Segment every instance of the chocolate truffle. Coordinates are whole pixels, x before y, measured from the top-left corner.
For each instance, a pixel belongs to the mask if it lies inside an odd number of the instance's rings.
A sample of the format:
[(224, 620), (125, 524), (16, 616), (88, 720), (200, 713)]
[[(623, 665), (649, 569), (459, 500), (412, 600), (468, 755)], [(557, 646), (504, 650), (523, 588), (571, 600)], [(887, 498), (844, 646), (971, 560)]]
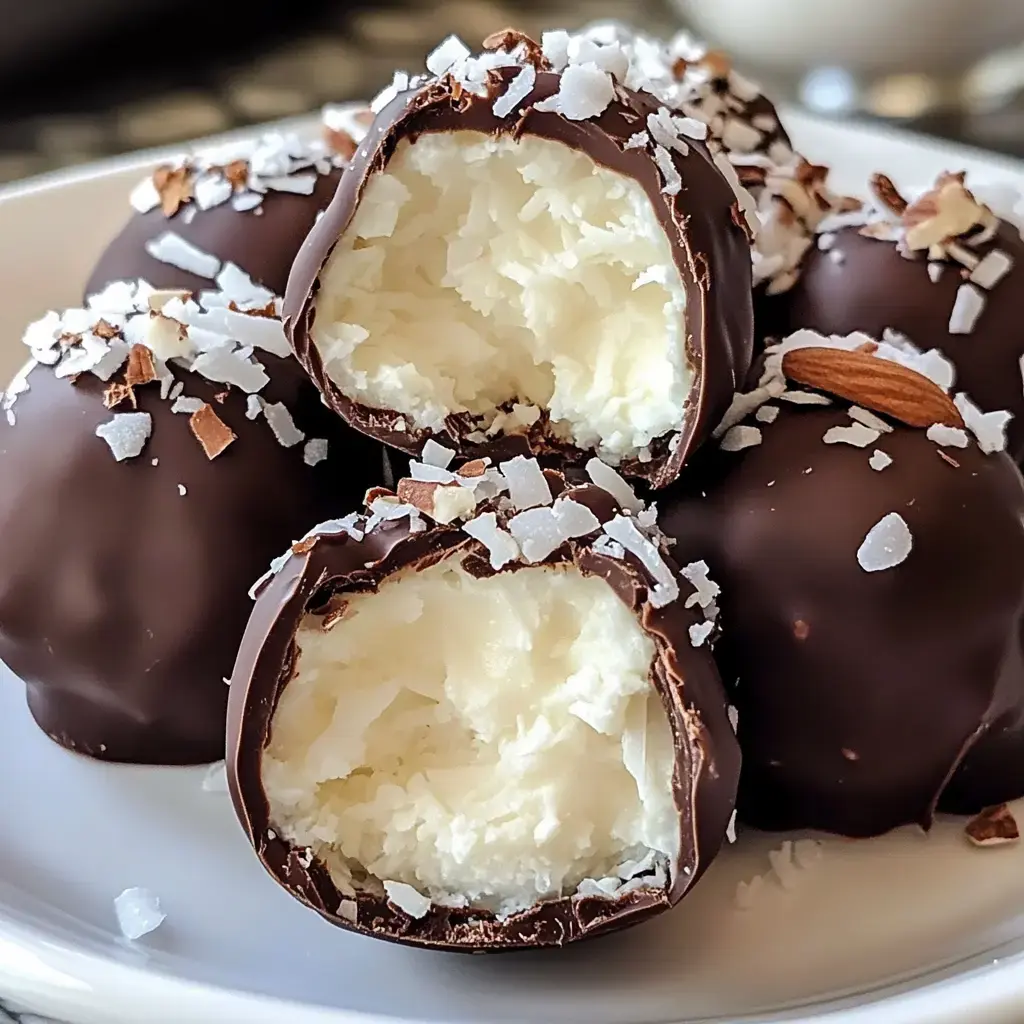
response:
[(625, 50), (610, 45), (598, 64), (554, 62), (534, 42), (511, 31), (489, 41), (494, 48), (477, 58), (450, 39), (427, 59), (433, 76), (410, 85), (404, 75), (374, 102), (380, 111), (329, 209), (308, 237), (289, 279), (284, 315), (296, 352), (334, 409), (361, 430), (415, 455), (432, 436), (469, 455), (485, 451), (489, 438), (515, 431), (527, 432), (536, 447), (579, 461), (593, 454), (656, 486), (666, 484), (719, 419), (747, 368), (752, 344), (748, 223), (744, 211), (752, 202), (721, 152), (713, 158), (704, 144), (705, 124), (671, 112), (651, 95), (620, 84), (630, 74)]
[(1024, 244), (1017, 226), (1000, 219), (965, 187), (962, 175), (941, 175), (934, 187), (909, 204), (882, 175), (874, 179), (877, 207), (818, 225), (817, 245), (809, 249), (799, 274), (794, 274), (787, 292), (758, 302), (758, 328), (761, 335), (783, 336), (805, 326), (829, 335), (861, 331), (880, 339), (888, 329), (902, 334), (921, 347), (939, 349), (956, 367), (956, 388), (967, 393), (985, 411), (1004, 409), (1011, 413), (1008, 451), (1019, 462), (1024, 456), (1024, 391), (1020, 361), (1024, 355), (1024, 334), (1019, 325), (1017, 290), (1024, 280)]
[(258, 138), (237, 141), (159, 166), (133, 190), (130, 201), (135, 213), (101, 255), (86, 284), (85, 297), (97, 293), (114, 281), (142, 279), (157, 288), (209, 289), (221, 265), (231, 262), (279, 296), (283, 294), (292, 261), (320, 212), (327, 207), (337, 187), (343, 166), (367, 127), (350, 108), (331, 108), (324, 141), (305, 142), (293, 134), (270, 133)]
[(566, 488), (564, 478), (522, 455), (494, 467), (481, 458), (453, 473), (444, 466), (453, 454), (430, 442), (394, 495), (374, 494), (367, 513), (320, 525), (280, 563), (258, 598), (231, 678), (228, 733), (228, 778), (236, 811), (264, 866), (291, 894), (342, 928), (395, 942), (460, 951), (492, 951), (558, 946), (639, 922), (677, 903), (703, 873), (730, 831), (740, 756), (709, 643), (716, 590), (702, 562), (680, 569), (665, 555), (654, 520), (622, 478), (600, 463), (590, 469), (609, 491), (592, 484)]
[[(1024, 688), (1021, 642), (1024, 614), (1024, 485), (1015, 464), (1003, 452), (984, 453), (965, 428), (952, 426), (957, 410), (941, 388), (898, 362), (900, 350), (879, 349), (892, 359), (822, 346), (788, 353), (786, 390), (726, 431), (721, 447), (686, 484), (688, 495), (663, 498), (660, 526), (679, 542), (673, 553), (683, 560), (696, 544), (722, 587), (720, 663), (738, 718), (743, 767), (738, 808), (740, 820), (765, 829), (815, 828), (850, 836), (871, 836), (910, 822), (928, 827), (943, 787), (988, 728), (1002, 724)], [(1024, 795), (1020, 767), (1005, 779), (985, 778), (990, 793)], [(794, 386), (794, 377), (860, 401), (805, 404), (828, 396)], [(985, 447), (992, 448), (991, 425), (960, 401)], [(947, 423), (916, 430), (899, 419)], [(978, 810), (977, 799), (961, 800), (959, 810)]]
[(228, 675), (252, 605), (247, 591), (275, 553), (305, 531), (311, 518), (348, 506), (383, 477), (381, 449), (322, 407), (318, 393), (288, 351), (281, 324), (262, 305), (273, 297), (239, 281), (221, 299), (255, 315), (150, 293), (126, 284), (109, 289), (88, 309), (52, 313), (29, 328), (25, 338), (35, 357), (4, 396), (0, 418), (0, 657), (26, 682), (31, 713), (44, 731), (65, 747), (102, 759), (167, 764), (207, 762), (223, 757)]

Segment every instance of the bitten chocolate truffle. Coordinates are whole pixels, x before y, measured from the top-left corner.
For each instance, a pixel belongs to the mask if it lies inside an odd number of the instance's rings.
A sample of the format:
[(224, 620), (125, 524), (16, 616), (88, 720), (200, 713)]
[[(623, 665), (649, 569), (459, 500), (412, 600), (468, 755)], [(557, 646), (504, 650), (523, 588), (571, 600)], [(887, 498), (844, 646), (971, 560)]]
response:
[(1024, 278), (1024, 244), (1017, 226), (1001, 219), (966, 186), (963, 175), (942, 175), (930, 190), (908, 203), (887, 178), (877, 175), (873, 182), (877, 201), (872, 209), (818, 225), (817, 244), (808, 249), (801, 267), (784, 283), (792, 287), (777, 296), (758, 300), (758, 330), (761, 335), (783, 336), (805, 327), (831, 335), (862, 331), (880, 340), (888, 329), (903, 334), (920, 347), (939, 349), (956, 367), (956, 388), (967, 393), (985, 411), (1005, 409), (1011, 414), (1008, 451), (1019, 463), (1024, 456), (1024, 390), (1021, 365), (1024, 349), (1017, 297)]
[(111, 282), (141, 279), (158, 288), (209, 289), (223, 264), (233, 263), (277, 295), (283, 294), (292, 262), (316, 218), (333, 198), (344, 164), (367, 128), (357, 109), (331, 108), (323, 141), (305, 142), (293, 134), (270, 133), (253, 140), (236, 141), (159, 167), (133, 190), (130, 203), (135, 213), (99, 258), (86, 284), (85, 297), (100, 292)]
[(246, 593), (274, 554), (305, 531), (310, 518), (350, 505), (384, 477), (381, 449), (323, 408), (316, 390), (291, 356), (270, 295), (238, 278), (215, 305), (205, 306), (127, 284), (112, 286), (88, 308), (50, 314), (27, 330), (25, 339), (35, 357), (4, 396), (0, 416), (0, 657), (26, 682), (30, 709), (41, 728), (60, 744), (95, 758), (142, 763), (199, 763), (222, 758), (228, 675), (252, 605)]
[[(720, 663), (738, 718), (743, 765), (738, 808), (740, 820), (765, 829), (815, 828), (850, 836), (871, 836), (911, 822), (928, 828), (938, 799), (956, 770), (982, 748), (988, 728), (1005, 723), (1024, 691), (1021, 645), (1024, 605), (1024, 487), (1014, 463), (998, 447), (999, 428), (910, 367), (935, 370), (929, 359), (883, 345), (876, 353), (839, 349), (820, 338), (817, 346), (787, 352), (781, 389), (767, 372), (742, 421), (731, 426), (684, 498), (663, 497), (660, 523), (683, 560), (693, 544), (701, 549), (722, 589)], [(957, 809), (975, 811), (984, 792), (1021, 796), (1022, 773), (1015, 766), (1011, 775), (971, 780)], [(988, 761), (978, 769), (1001, 772), (1011, 764)], [(956, 425), (959, 411), (972, 430)]]
[(230, 688), (228, 777), (236, 811), (265, 868), (287, 891), (341, 928), (396, 942), (459, 951), (494, 951), (557, 946), (635, 924), (677, 903), (700, 877), (730, 831), (740, 755), (710, 647), (717, 590), (702, 562), (679, 569), (664, 552), (653, 509), (645, 509), (622, 478), (594, 460), (593, 483), (567, 488), (564, 478), (522, 455), (492, 467), (485, 458), (448, 470), (451, 453), (430, 441), (395, 495), (373, 494), (367, 513), (320, 525), (273, 567), (242, 642)]
[(477, 58), (452, 38), (428, 58), (429, 78), (412, 82), (402, 75), (374, 104), (379, 113), (334, 199), (297, 258), (286, 294), (285, 319), (296, 353), (335, 410), (360, 430), (415, 455), (432, 436), (467, 455), (484, 453), (491, 437), (526, 432), (538, 451), (555, 451), (572, 462), (596, 455), (657, 487), (668, 482), (721, 416), (748, 365), (752, 343), (749, 234), (752, 202), (723, 153), (709, 153), (704, 123), (672, 112), (649, 93), (621, 84), (632, 73), (624, 48), (608, 44), (582, 63), (510, 31), (488, 41), (492, 48)]

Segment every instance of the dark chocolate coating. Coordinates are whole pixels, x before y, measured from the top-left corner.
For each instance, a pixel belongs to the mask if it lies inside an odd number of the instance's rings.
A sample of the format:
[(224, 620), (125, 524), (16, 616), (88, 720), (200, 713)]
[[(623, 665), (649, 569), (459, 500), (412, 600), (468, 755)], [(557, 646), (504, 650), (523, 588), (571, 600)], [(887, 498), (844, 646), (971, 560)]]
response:
[(985, 411), (1006, 409), (1014, 415), (1008, 426), (1008, 451), (1019, 463), (1024, 457), (1024, 392), (1019, 361), (1024, 352), (1024, 330), (1020, 324), (1019, 291), (1024, 281), (1024, 243), (1017, 229), (1003, 221), (994, 240), (975, 249), (979, 256), (999, 248), (1015, 262), (1013, 268), (986, 296), (986, 304), (972, 334), (952, 335), (947, 329), (964, 267), (949, 260), (937, 283), (932, 282), (922, 253), (912, 260), (901, 256), (894, 243), (863, 236), (856, 227), (839, 230), (831, 250), (843, 256), (841, 264), (815, 246), (809, 250), (800, 277), (792, 289), (776, 297), (757, 298), (758, 336), (783, 336), (805, 327), (827, 334), (847, 334), (859, 330), (879, 338), (886, 327), (901, 332), (922, 349), (938, 348), (956, 367), (955, 391), (964, 391)]
[[(617, 561), (593, 552), (587, 537), (564, 546), (544, 563), (573, 562), (586, 574), (601, 575), (636, 614), (658, 649), (650, 677), (662, 700), (675, 738), (677, 755), (673, 784), (679, 813), (680, 853), (672, 889), (632, 891), (614, 900), (590, 898), (549, 900), (500, 922), (486, 911), (432, 906), (425, 916), (416, 920), (378, 896), (359, 892), (355, 924), (339, 915), (340, 895), (326, 867), (312, 855), (308, 868), (303, 853), (274, 830), (262, 784), (261, 765), (279, 696), (293, 674), (295, 658), (294, 636), (306, 613), (324, 608), (347, 592), (374, 590), (385, 577), (410, 566), (427, 566), (464, 552), (464, 568), (482, 576), (493, 574), (482, 546), (455, 527), (437, 527), (411, 534), (404, 519), (382, 525), (359, 543), (344, 535), (325, 536), (291, 559), (260, 594), (240, 648), (231, 683), (228, 717), (228, 778), (236, 812), (265, 869), (295, 897), (341, 928), (401, 943), (465, 952), (496, 951), (557, 946), (635, 924), (677, 903), (703, 873), (719, 849), (732, 814), (739, 771), (739, 748), (728, 720), (725, 697), (709, 646), (692, 647), (687, 628), (701, 621), (698, 613), (683, 606), (691, 585), (681, 579), (682, 595), (668, 606), (655, 610), (646, 599), (651, 579), (636, 560)], [(613, 501), (606, 493), (588, 485), (565, 493), (588, 505), (602, 521), (613, 515)], [(516, 563), (501, 571), (514, 571), (523, 565)]]
[[(949, 465), (923, 431), (899, 426), (865, 449), (821, 441), (829, 427), (851, 423), (844, 408), (788, 407), (784, 407), (773, 425), (762, 425), (763, 443), (736, 453), (715, 453), (712, 466), (687, 497), (663, 499), (660, 526), (680, 542), (676, 557), (685, 558), (692, 543), (707, 551), (713, 577), (720, 583), (723, 635), (718, 647), (723, 676), (739, 712), (739, 734), (744, 761), (739, 800), (739, 819), (765, 829), (815, 828), (851, 836), (871, 836), (910, 822), (928, 827), (940, 794), (963, 757), (989, 723), (1000, 718), (1024, 690), (1021, 632), (1024, 618), (1024, 483), (1006, 454), (984, 455), (975, 447), (944, 450), (960, 467)], [(902, 515), (912, 534), (912, 551), (901, 565), (871, 573), (860, 568), (856, 554), (868, 531), (891, 511)], [(893, 457), (890, 467), (876, 472), (867, 463), (874, 447)]]
[[(400, 141), (433, 132), (471, 131), (493, 135), (534, 136), (561, 143), (590, 156), (596, 163), (636, 180), (643, 188), (670, 241), (687, 295), (688, 354), (696, 370), (697, 382), (688, 400), (685, 426), (673, 450), (666, 435), (653, 442), (650, 462), (625, 461), (619, 470), (660, 487), (674, 480), (687, 457), (715, 427), (749, 368), (752, 348), (751, 266), (749, 244), (734, 192), (714, 165), (705, 145), (688, 139), (689, 155), (670, 154), (684, 184), (677, 196), (666, 196), (653, 156), (642, 149), (624, 149), (630, 137), (646, 128), (646, 117), (660, 108), (654, 97), (617, 86), (614, 100), (598, 118), (576, 122), (531, 106), (557, 92), (561, 78), (554, 72), (539, 72), (522, 117), (497, 118), (492, 111), (494, 99), (463, 94), (457, 101), (445, 80), (399, 96), (380, 112), (342, 179), (337, 194), (300, 251), (289, 280), (284, 309), (285, 326), (297, 355), (337, 412), (363, 432), (415, 455), (431, 434), (424, 430), (395, 431), (396, 412), (362, 406), (345, 396), (326, 373), (311, 336), (320, 271), (353, 218), (369, 178), (385, 168)], [(461, 436), (464, 427), (454, 415), (440, 440), (470, 457), (481, 453)], [(494, 72), (506, 86), (519, 71), (515, 67)], [(569, 448), (562, 456), (577, 459), (585, 454)]]
[(236, 211), (228, 201), (205, 210), (198, 209), (190, 224), (181, 215), (191, 204), (184, 205), (169, 219), (159, 207), (144, 213), (135, 213), (102, 253), (90, 275), (84, 291), (84, 297), (97, 293), (114, 281), (143, 279), (156, 288), (180, 288), (197, 291), (215, 288), (212, 281), (155, 259), (145, 251), (145, 244), (170, 230), (191, 244), (225, 262), (233, 262), (257, 282), (279, 295), (283, 294), (292, 262), (320, 212), (327, 207), (337, 187), (341, 172), (336, 169), (325, 175), (318, 175), (313, 194), (306, 195), (270, 190), (256, 210)]
[(71, 383), (38, 366), (15, 404), (16, 426), (0, 419), (0, 657), (27, 683), (29, 707), (39, 726), (61, 745), (98, 758), (139, 763), (183, 764), (213, 761), (223, 756), (227, 677), (252, 606), (246, 591), (280, 552), (314, 522), (361, 499), (364, 488), (382, 481), (382, 450), (323, 409), (318, 393), (293, 360), (259, 354), (271, 378), (262, 393), (269, 401), (284, 401), (307, 436), (328, 438), (328, 458), (312, 469), (303, 462), (303, 443), (286, 450), (277, 442), (264, 419), (246, 420), (246, 397), (234, 389), (220, 405), (214, 396), (227, 388), (178, 368), (188, 395), (207, 401), (239, 437), (220, 456), (209, 461), (190, 429), (188, 415), (173, 414), (154, 383), (136, 389), (140, 409), (153, 417), (153, 432), (140, 457), (118, 463), (94, 430), (112, 416), (102, 403), (105, 384), (87, 372)]

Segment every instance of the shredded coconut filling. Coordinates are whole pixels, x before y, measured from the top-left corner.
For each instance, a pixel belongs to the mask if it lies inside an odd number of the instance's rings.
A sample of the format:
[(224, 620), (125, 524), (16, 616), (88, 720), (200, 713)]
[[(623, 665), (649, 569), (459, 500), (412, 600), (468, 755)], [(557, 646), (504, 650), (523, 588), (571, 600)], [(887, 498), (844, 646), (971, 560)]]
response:
[(366, 405), (400, 412), (418, 428), (440, 429), (447, 414), (469, 412), (487, 429), (503, 405), (519, 402), (548, 410), (555, 433), (615, 464), (644, 450), (654, 438), (681, 429), (694, 372), (685, 355), (685, 291), (666, 235), (640, 184), (559, 143), (533, 137), (516, 140), (463, 131), (401, 141), (385, 172), (371, 176), (353, 221), (340, 240), (324, 272), (312, 334), (328, 373), (344, 394)]
[(366, 890), (383, 895), (385, 883), (407, 885), (434, 902), (460, 901), (507, 916), (544, 899), (592, 892), (608, 896), (640, 886), (663, 887), (679, 849), (679, 823), (673, 797), (673, 741), (667, 716), (649, 680), (655, 645), (606, 582), (569, 566), (538, 566), (477, 580), (452, 557), (425, 570), (400, 572), (383, 583), (375, 594), (351, 595), (344, 616), (326, 632), (312, 615), (298, 629), (296, 674), (281, 696), (262, 770), (274, 828), (295, 843), (310, 847), (326, 863), (341, 891)]

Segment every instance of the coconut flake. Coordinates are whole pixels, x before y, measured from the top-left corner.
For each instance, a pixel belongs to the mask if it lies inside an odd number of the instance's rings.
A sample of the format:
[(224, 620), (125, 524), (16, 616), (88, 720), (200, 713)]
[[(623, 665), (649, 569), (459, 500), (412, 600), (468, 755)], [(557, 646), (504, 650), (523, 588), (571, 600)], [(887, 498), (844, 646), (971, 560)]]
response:
[(161, 196), (154, 183), (152, 173), (133, 187), (129, 195), (129, 203), (137, 213), (146, 213), (161, 205)]
[(594, 457), (588, 461), (585, 468), (589, 478), (594, 485), (603, 490), (614, 498), (622, 510), (635, 513), (641, 512), (644, 507), (643, 501), (638, 497), (630, 484), (614, 469), (603, 462), (598, 458)]
[(206, 404), (203, 400), (191, 397), (178, 397), (173, 402), (171, 406), (171, 412), (177, 414), (193, 414), (203, 408)]
[(881, 471), (891, 465), (893, 460), (888, 454), (881, 450), (876, 449), (869, 459), (869, 466), (876, 471)]
[(291, 447), (305, 440), (305, 434), (297, 428), (290, 412), (283, 403), (264, 403), (263, 412), (266, 420), (279, 444), (286, 448)]
[(1013, 267), (1013, 259), (1002, 250), (994, 249), (984, 256), (971, 273), (969, 280), (980, 287), (989, 290), (995, 287)]
[(524, 510), (543, 505), (550, 505), (552, 501), (550, 487), (536, 459), (519, 456), (500, 464), (500, 471), (508, 484), (511, 501), (517, 510)]
[(647, 132), (643, 131), (632, 134), (624, 146), (625, 150), (644, 149), (651, 144), (651, 137)]
[(971, 284), (965, 283), (958, 288), (955, 303), (949, 319), (948, 332), (955, 335), (972, 333), (976, 324), (984, 309), (985, 299), (984, 294)]
[(389, 901), (414, 919), (420, 919), (426, 915), (433, 902), (413, 887), (405, 883), (385, 880), (383, 886)]
[(863, 570), (870, 572), (886, 570), (901, 564), (910, 554), (912, 547), (912, 536), (906, 522), (898, 513), (892, 512), (885, 516), (869, 530), (857, 552), (857, 560)]
[(829, 396), (813, 392), (807, 392), (796, 390), (786, 390), (777, 397), (782, 400), (794, 405), (806, 405), (827, 406), (833, 404), (832, 400)]
[(304, 461), (307, 466), (313, 467), (325, 460), (328, 456), (328, 440), (323, 438), (312, 438), (305, 444), (303, 454)]
[(864, 448), (878, 440), (881, 435), (881, 431), (869, 427), (862, 423), (856, 422), (849, 426), (835, 426), (826, 431), (822, 439), (826, 444), (845, 443), (860, 448)]
[[(963, 393), (958, 393), (954, 399), (954, 404), (960, 413), (967, 427), (974, 435), (982, 452), (988, 455), (1006, 449), (1006, 431), (1009, 421), (1013, 418), (1013, 414), (1005, 410), (997, 410), (984, 413)], [(1024, 356), (1021, 363), (1024, 365)]]
[(893, 431), (893, 427), (888, 423), (872, 412), (857, 406), (853, 406), (848, 410), (848, 414), (853, 420), (881, 433), (889, 433)]
[(114, 906), (119, 928), (123, 936), (130, 941), (134, 941), (156, 929), (166, 918), (166, 914), (161, 910), (159, 898), (146, 888), (140, 887), (127, 888), (114, 899)]
[(721, 593), (721, 588), (717, 583), (709, 578), (709, 567), (705, 561), (701, 560), (687, 564), (681, 571), (681, 575), (695, 588), (695, 592), (689, 595), (685, 602), (685, 607), (689, 608), (697, 605), (706, 610)]
[(531, 65), (526, 65), (509, 84), (504, 94), (499, 97), (493, 104), (493, 114), (499, 118), (503, 118), (517, 109), (533, 89), (536, 79), (536, 69)]
[(462, 530), (485, 546), (489, 554), (490, 566), (498, 571), (510, 562), (517, 560), (520, 556), (519, 546), (508, 532), (498, 527), (496, 513), (486, 512), (462, 524)]
[(762, 423), (769, 424), (773, 423), (776, 419), (780, 411), (779, 407), (770, 405), (763, 405), (758, 408), (755, 413), (755, 419)]
[(928, 427), (926, 434), (927, 438), (936, 444), (945, 447), (967, 448), (970, 438), (965, 430), (937, 423)]
[(457, 63), (471, 56), (471, 51), (459, 37), (453, 34), (444, 39), (426, 58), (426, 67), (431, 74), (440, 77), (450, 70)]
[(117, 461), (121, 461), (138, 456), (144, 448), (152, 432), (152, 420), (149, 413), (141, 412), (115, 413), (112, 418), (96, 427), (95, 435), (105, 441)]
[(454, 458), (456, 453), (452, 450), (438, 443), (432, 439), (428, 439), (424, 445), (421, 454), (421, 459), (424, 464), (444, 469), (448, 467)]
[(233, 385), (250, 394), (260, 391), (268, 383), (269, 378), (263, 366), (244, 356), (242, 350), (233, 350), (226, 346), (218, 346), (200, 354), (191, 365), (191, 370), (204, 376), (213, 382)]
[(205, 773), (200, 786), (204, 792), (219, 793), (228, 793), (228, 783), (225, 762), (221, 761), (210, 765)]
[(556, 72), (564, 70), (568, 63), (568, 53), (571, 37), (568, 32), (561, 30), (555, 30), (542, 33), (541, 40), (542, 55), (549, 60)]
[(636, 557), (657, 582), (650, 595), (651, 605), (657, 608), (669, 604), (679, 596), (678, 582), (674, 574), (662, 557), (656, 545), (641, 533), (631, 518), (618, 515), (604, 525), (604, 532), (618, 542)]
[(601, 115), (614, 97), (614, 84), (611, 76), (592, 62), (568, 65), (560, 75), (558, 93), (534, 105), (535, 110), (558, 113), (569, 120), (583, 120)]
[(602, 534), (597, 538), (592, 546), (593, 551), (604, 556), (619, 560), (625, 559), (625, 549), (621, 544), (605, 534)]
[(734, 809), (727, 825), (726, 834), (726, 838), (729, 843), (736, 843), (736, 823), (737, 813)]
[(714, 629), (714, 622), (709, 621), (698, 624), (692, 624), (689, 628), (689, 635), (691, 646), (696, 647), (702, 646), (706, 641)]
[(262, 411), (263, 405), (262, 399), (256, 394), (249, 394), (247, 397), (246, 412), (245, 414), (247, 419), (254, 420), (259, 416)]
[(762, 433), (759, 428), (745, 425), (738, 425), (730, 428), (725, 434), (720, 442), (720, 446), (723, 451), (734, 452), (753, 446), (759, 445), (762, 441)]
[(194, 246), (173, 232), (165, 232), (159, 236), (146, 242), (144, 247), (146, 252), (156, 260), (205, 278), (213, 279), (221, 266), (221, 261), (216, 257)]
[(682, 186), (682, 179), (672, 159), (670, 152), (662, 145), (654, 145), (654, 159), (663, 179), (662, 193), (670, 196), (678, 194)]

